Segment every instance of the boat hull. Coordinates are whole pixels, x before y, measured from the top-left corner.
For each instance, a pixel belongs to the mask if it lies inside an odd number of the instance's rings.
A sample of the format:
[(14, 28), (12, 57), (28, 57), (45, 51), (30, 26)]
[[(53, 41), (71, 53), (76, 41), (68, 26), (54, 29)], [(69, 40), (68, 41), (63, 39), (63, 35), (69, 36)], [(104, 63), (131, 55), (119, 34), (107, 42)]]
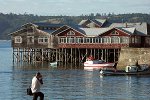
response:
[(84, 63), (84, 69), (99, 69), (108, 68), (112, 68), (115, 64), (114, 63), (110, 63), (100, 64), (88, 64)]
[(50, 66), (57, 66), (57, 62), (52, 62), (51, 61)]
[(120, 72), (106, 72), (100, 73), (100, 75), (109, 76), (125, 76), (125, 75), (129, 76), (138, 75), (136, 76), (145, 75), (150, 75), (150, 70), (146, 71), (138, 72), (122, 72), (124, 71)]

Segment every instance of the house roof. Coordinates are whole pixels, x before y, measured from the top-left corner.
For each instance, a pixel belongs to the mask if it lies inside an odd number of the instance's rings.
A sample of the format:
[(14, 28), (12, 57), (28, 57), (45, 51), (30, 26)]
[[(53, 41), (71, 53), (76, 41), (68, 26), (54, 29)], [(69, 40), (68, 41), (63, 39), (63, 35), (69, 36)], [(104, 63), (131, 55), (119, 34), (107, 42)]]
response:
[(94, 37), (103, 33), (111, 29), (112, 28), (80, 28), (84, 33), (85, 34), (88, 36), (90, 36)]
[[(84, 34), (88, 35), (86, 36), (94, 37), (102, 34), (114, 28), (106, 27), (108, 28), (80, 28)], [(133, 35), (135, 32), (135, 28), (134, 27), (130, 28), (115, 28), (127, 33), (128, 34)]]
[(117, 28), (131, 35), (133, 35), (134, 34), (136, 29), (134, 28), (136, 27), (133, 27), (129, 28)]
[(92, 24), (92, 22), (100, 26), (102, 26), (106, 21), (106, 19), (86, 19), (88, 20), (83, 20), (77, 25), (82, 25), (87, 21), (89, 20)]
[(38, 27), (38, 26), (32, 23), (28, 23), (24, 24), (20, 27), (26, 27), (27, 26), (32, 27), (30, 26)]
[(147, 23), (145, 22), (141, 22), (143, 23), (113, 23), (108, 27), (112, 27), (110, 28), (115, 27), (129, 28), (135, 28), (136, 30), (136, 34), (141, 35), (147, 35)]
[(53, 24), (46, 22), (48, 23), (44, 22), (38, 22), (33, 24), (36, 24), (34, 25), (45, 27), (60, 27), (64, 25), (65, 24)]
[(83, 31), (80, 29), (80, 25), (75, 25), (71, 26), (67, 25), (63, 25), (63, 26), (56, 30), (52, 32), (53, 35), (58, 34), (66, 30), (70, 29), (70, 28), (79, 32), (84, 35), (85, 35)]
[(92, 20), (92, 21), (101, 26), (106, 22), (106, 19), (96, 19)]

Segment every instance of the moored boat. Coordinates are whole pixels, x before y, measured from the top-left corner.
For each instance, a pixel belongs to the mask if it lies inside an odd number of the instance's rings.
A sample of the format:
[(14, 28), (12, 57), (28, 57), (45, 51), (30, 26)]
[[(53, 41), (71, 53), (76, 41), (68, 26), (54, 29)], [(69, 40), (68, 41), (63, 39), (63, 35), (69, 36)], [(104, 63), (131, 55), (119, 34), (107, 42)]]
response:
[(115, 65), (115, 63), (112, 63), (106, 62), (102, 60), (86, 60), (88, 61), (84, 62), (84, 69), (96, 69), (109, 68), (113, 68)]
[(58, 62), (56, 60), (55, 62), (51, 62), (50, 65), (51, 66), (55, 66), (56, 67)]
[(107, 69), (105, 68), (100, 70), (100, 75), (107, 75), (105, 76), (112, 75), (150, 75), (150, 70), (149, 65), (145, 64), (141, 64), (141, 65), (136, 66), (138, 65), (130, 65), (126, 66), (125, 70), (121, 70), (111, 69)]

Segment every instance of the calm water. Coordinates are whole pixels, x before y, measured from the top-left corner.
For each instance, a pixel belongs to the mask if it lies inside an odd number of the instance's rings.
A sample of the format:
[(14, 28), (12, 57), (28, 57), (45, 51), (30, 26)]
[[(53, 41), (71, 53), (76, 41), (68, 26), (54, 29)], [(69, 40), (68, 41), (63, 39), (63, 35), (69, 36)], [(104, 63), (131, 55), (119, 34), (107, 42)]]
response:
[(133, 77), (127, 76), (114, 76), (100, 77), (98, 71), (87, 71), (82, 69), (84, 68), (79, 68), (75, 69), (70, 66), (66, 68), (52, 68), (46, 64), (42, 63), (28, 64), (24, 63), (20, 63), (16, 64), (17, 63), (12, 63), (12, 50), (9, 46), (9, 45), (4, 43), (0, 43), (0, 100), (32, 100), (32, 96), (30, 96), (26, 95), (26, 88), (30, 86), (32, 78), (37, 71), (40, 71), (43, 75), (44, 84), (42, 88), (42, 91), (45, 95), (45, 100), (150, 100), (150, 76), (142, 76), (138, 77), (132, 76)]

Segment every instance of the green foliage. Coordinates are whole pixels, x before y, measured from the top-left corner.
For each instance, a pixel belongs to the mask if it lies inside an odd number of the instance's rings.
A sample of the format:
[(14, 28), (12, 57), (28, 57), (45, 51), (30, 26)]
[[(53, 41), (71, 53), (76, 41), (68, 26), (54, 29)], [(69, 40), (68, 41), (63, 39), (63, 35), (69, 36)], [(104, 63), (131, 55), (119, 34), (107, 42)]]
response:
[(98, 13), (94, 15), (94, 13), (92, 13), (88, 15), (72, 16), (41, 16), (30, 14), (12, 14), (14, 13), (6, 14), (0, 13), (0, 39), (10, 39), (10, 36), (7, 34), (11, 34), (10, 33), (15, 31), (20, 28), (23, 24), (31, 22), (32, 23), (36, 22), (43, 21), (51, 19), (61, 19), (61, 23), (68, 24), (78, 24), (81, 20), (86, 19), (91, 19), (106, 18), (109, 22), (113, 23), (114, 22), (145, 22), (150, 23), (150, 14), (133, 13), (131, 14), (119, 14), (117, 15), (113, 13), (111, 14), (112, 13), (106, 14), (107, 13), (102, 14)]

